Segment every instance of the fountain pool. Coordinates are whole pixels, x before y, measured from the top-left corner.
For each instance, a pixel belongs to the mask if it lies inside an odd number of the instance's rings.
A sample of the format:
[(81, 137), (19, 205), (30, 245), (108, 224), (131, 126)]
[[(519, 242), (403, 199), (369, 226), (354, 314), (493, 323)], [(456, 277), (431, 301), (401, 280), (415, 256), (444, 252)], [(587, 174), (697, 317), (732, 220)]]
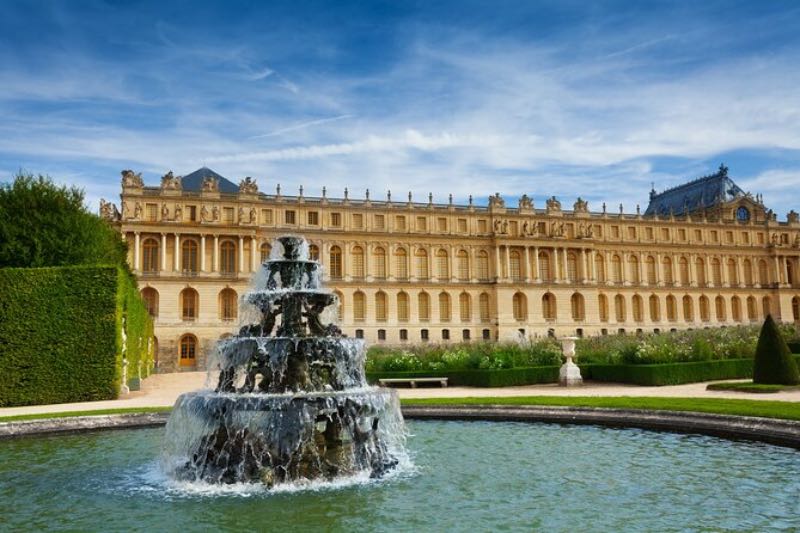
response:
[(178, 482), (162, 475), (157, 459), (165, 436), (164, 428), (98, 432), (56, 437), (27, 437), (4, 441), (0, 447), (0, 522), (3, 530), (146, 531), (265, 530), (298, 531), (485, 531), (489, 530), (596, 531), (673, 531), (686, 530), (741, 531), (800, 530), (800, 455), (796, 450), (757, 443), (729, 441), (712, 437), (583, 426), (490, 422), (408, 421), (409, 447), (415, 466), (401, 465), (384, 479), (346, 478), (332, 484), (286, 485), (269, 489), (260, 483), (216, 484)]

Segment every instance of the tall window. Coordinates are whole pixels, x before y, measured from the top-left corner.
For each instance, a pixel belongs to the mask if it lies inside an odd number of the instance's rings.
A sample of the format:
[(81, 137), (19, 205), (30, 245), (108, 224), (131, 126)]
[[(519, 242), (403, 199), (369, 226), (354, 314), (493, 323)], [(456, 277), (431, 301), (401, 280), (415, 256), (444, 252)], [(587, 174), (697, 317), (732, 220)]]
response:
[(710, 308), (709, 299), (704, 295), (699, 298), (700, 317), (701, 321), (706, 322), (710, 321)]
[(376, 279), (385, 279), (387, 274), (386, 261), (386, 253), (385, 249), (381, 247), (377, 247), (374, 252), (374, 266), (373, 264), (374, 274)]
[(196, 241), (192, 239), (184, 239), (181, 246), (182, 260), (182, 271), (189, 273), (196, 273), (198, 270), (198, 245)]
[(622, 259), (617, 255), (612, 256), (612, 280), (614, 283), (618, 283), (622, 282), (623, 278), (622, 265)]
[(441, 322), (450, 321), (451, 317), (451, 303), (449, 294), (445, 292), (439, 293), (439, 317)]
[(689, 284), (689, 266), (688, 261), (685, 257), (681, 257), (679, 261), (680, 279), (680, 283), (685, 286)]
[(606, 295), (600, 294), (598, 297), (599, 317), (602, 322), (608, 322), (609, 318), (608, 299)]
[(649, 297), (649, 304), (650, 320), (654, 322), (660, 321), (660, 304), (659, 299), (657, 295), (654, 294)]
[(567, 255), (567, 274), (569, 282), (576, 282), (578, 279), (578, 262), (576, 254), (570, 251)]
[(470, 322), (472, 317), (471, 316), (471, 300), (470, 295), (465, 292), (462, 292), (459, 297), (459, 301), (460, 319), (463, 322)]
[(696, 263), (696, 276), (699, 286), (705, 286), (706, 282), (705, 267), (705, 261), (701, 258), (697, 258)]
[(635, 284), (639, 284), (640, 282), (639, 262), (637, 257), (632, 254), (629, 258), (629, 263), (630, 281)]
[(147, 287), (141, 290), (141, 296), (144, 301), (146, 309), (150, 316), (154, 318), (158, 317), (159, 305), (159, 294), (153, 287)]
[(728, 277), (728, 281), (731, 286), (738, 285), (738, 277), (737, 264), (734, 259), (730, 259), (727, 261)]
[(694, 319), (693, 310), (693, 303), (692, 298), (688, 295), (683, 296), (683, 310), (684, 320), (691, 323)]
[(360, 246), (356, 246), (352, 248), (351, 257), (351, 262), (352, 274), (354, 278), (360, 279), (364, 278), (365, 273), (364, 268), (364, 250)]
[(741, 299), (737, 296), (733, 296), (731, 300), (731, 305), (732, 317), (734, 321), (738, 322), (742, 322), (741, 303)]
[(633, 320), (636, 322), (641, 322), (644, 320), (643, 305), (643, 301), (640, 295), (633, 295), (632, 302), (632, 310)]
[(418, 314), (419, 320), (424, 321), (430, 320), (430, 298), (429, 294), (423, 291), (418, 294)]
[(522, 279), (521, 263), (520, 254), (518, 251), (515, 250), (510, 252), (509, 259), (509, 273), (512, 280), (517, 281), (521, 281)]
[(469, 266), (469, 260), (468, 253), (464, 250), (460, 250), (457, 255), (457, 264), (458, 276), (459, 280), (463, 281), (467, 281), (470, 279)]
[(553, 294), (548, 292), (543, 295), (542, 300), (542, 310), (543, 318), (547, 320), (555, 320), (557, 312), (556, 305), (556, 300)]
[(749, 286), (753, 286), (753, 273), (752, 264), (749, 259), (745, 259), (743, 262), (744, 277), (744, 281), (745, 285)]
[(332, 246), (329, 253), (330, 257), (329, 265), (330, 273), (330, 277), (333, 279), (341, 279), (343, 275), (343, 271), (342, 252), (340, 246)]
[(395, 275), (396, 279), (400, 280), (404, 280), (408, 279), (408, 259), (406, 250), (403, 248), (398, 248), (395, 252)]
[(159, 269), (159, 245), (156, 239), (149, 238), (144, 240), (142, 245), (143, 253), (142, 271), (145, 273), (156, 273)]
[(320, 259), (320, 251), (318, 246), (313, 244), (312, 243), (309, 247), (309, 258), (313, 261), (319, 261)]
[(479, 299), (479, 308), (480, 320), (483, 322), (488, 322), (490, 319), (490, 302), (489, 295), (485, 292), (480, 294)]
[(232, 274), (236, 272), (236, 245), (231, 241), (223, 241), (220, 246), (221, 250), (220, 259), (220, 264), (221, 272), (225, 274)]
[(449, 279), (449, 264), (447, 251), (443, 249), (439, 249), (436, 254), (437, 260), (437, 278), (441, 280)]
[(539, 270), (540, 279), (545, 282), (549, 282), (553, 281), (550, 259), (550, 256), (547, 252), (541, 251), (538, 256)]
[(387, 296), (385, 292), (380, 291), (375, 294), (375, 306), (376, 320), (381, 321), (387, 321)]
[(416, 261), (416, 275), (417, 279), (422, 280), (427, 280), (429, 277), (429, 273), (428, 254), (426, 250), (422, 248), (418, 248), (415, 253)]
[(712, 281), (715, 286), (721, 286), (722, 282), (721, 280), (722, 276), (721, 272), (721, 265), (719, 259), (714, 258), (711, 262), (712, 274)]
[(188, 334), (181, 337), (179, 345), (180, 347), (180, 366), (194, 366), (196, 361), (197, 339), (192, 335)]
[[(757, 320), (757, 305), (756, 300), (753, 296), (747, 297), (747, 310), (748, 318), (751, 322)], [(793, 316), (795, 316), (795, 320), (797, 320), (796, 315), (794, 315), (795, 305), (796, 300), (797, 302), (797, 297), (795, 297), (792, 302), (793, 312)]]
[(198, 316), (198, 309), (199, 297), (197, 291), (191, 288), (187, 288), (180, 292), (181, 315), (183, 320), (190, 321), (195, 320)]
[(766, 260), (760, 260), (758, 265), (759, 275), (759, 283), (763, 286), (769, 284), (769, 278), (767, 264)]
[(366, 318), (366, 307), (365, 294), (360, 291), (356, 291), (353, 296), (353, 313), (354, 321), (364, 321)]
[[(794, 321), (796, 322), (800, 320), (800, 299), (796, 296), (792, 298), (792, 316)], [(755, 303), (754, 298), (748, 298), (748, 313), (750, 306), (750, 300), (753, 299), (753, 308), (755, 307)], [(755, 317), (750, 316), (751, 321)]]
[(519, 321), (525, 321), (527, 318), (527, 299), (525, 295), (521, 292), (517, 292), (513, 295), (512, 302), (512, 308), (514, 320)]
[(676, 298), (672, 295), (668, 295), (666, 299), (667, 319), (670, 321), (677, 321), (677, 303)]
[(261, 263), (263, 263), (270, 259), (271, 251), (271, 245), (268, 243), (263, 243), (260, 247), (260, 255)]
[(716, 314), (716, 319), (719, 321), (726, 321), (726, 316), (725, 301), (722, 296), (717, 296), (715, 300)]
[(762, 299), (762, 313), (763, 317), (765, 317), (770, 314), (771, 314), (771, 298), (768, 296), (764, 296)]
[(572, 316), (573, 320), (578, 321), (585, 319), (585, 310), (584, 299), (582, 295), (578, 293), (574, 293), (571, 297), (571, 306)]
[(402, 322), (407, 322), (409, 319), (409, 298), (406, 292), (401, 291), (397, 296), (397, 310), (398, 320)]
[(655, 260), (653, 256), (648, 256), (646, 260), (647, 283), (651, 285), (656, 285), (656, 264)]
[(232, 288), (224, 288), (219, 294), (219, 312), (220, 318), (224, 321), (229, 321), (234, 320), (237, 316), (237, 294)]
[(597, 281), (601, 283), (606, 283), (606, 278), (605, 261), (603, 255), (599, 254), (595, 255), (595, 271)]
[(485, 281), (489, 280), (489, 259), (487, 251), (479, 251), (477, 257), (477, 276), (481, 281)]
[(664, 279), (665, 284), (672, 284), (674, 281), (672, 263), (671, 257), (664, 257), (662, 261), (662, 268)]
[(625, 301), (622, 295), (619, 294), (615, 296), (615, 316), (617, 322), (626, 322), (626, 316)]

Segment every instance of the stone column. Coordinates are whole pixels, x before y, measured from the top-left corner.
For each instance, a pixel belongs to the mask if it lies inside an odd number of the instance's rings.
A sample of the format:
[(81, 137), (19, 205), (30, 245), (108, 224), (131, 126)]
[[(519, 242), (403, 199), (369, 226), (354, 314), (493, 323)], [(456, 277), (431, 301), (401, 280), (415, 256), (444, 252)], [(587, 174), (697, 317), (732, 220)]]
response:
[(589, 249), (588, 253), (589, 257), (589, 266), (591, 274), (591, 280), (595, 283), (597, 282), (596, 259), (595, 254), (593, 250)]
[(539, 250), (537, 246), (534, 246), (533, 252), (534, 252), (533, 258), (533, 262), (534, 278), (536, 283), (541, 283), (539, 263)]
[[(780, 285), (781, 281), (781, 276), (779, 260), (777, 254), (774, 258), (775, 281), (776, 285)], [(137, 240), (138, 238), (138, 233), (137, 235)], [(137, 244), (137, 248), (138, 250), (138, 246)]]
[(206, 235), (202, 233), (201, 237), (200, 252), (200, 271), (205, 273), (206, 269)]
[(509, 246), (505, 245), (504, 263), (505, 273), (504, 277), (506, 281), (509, 281), (511, 277), (510, 268), (510, 253)]
[(251, 239), (251, 272), (256, 272), (258, 265), (258, 252), (259, 252), (257, 244), (257, 239), (254, 235)]
[[(450, 245), (450, 260), (448, 264), (449, 276), (449, 281), (453, 281), (456, 277), (456, 265), (455, 265), (457, 257), (456, 256), (456, 250), (455, 246)], [(408, 263), (408, 256), (411, 254), (407, 254), (406, 260)]]
[(639, 274), (638, 276), (640, 285), (645, 283), (644, 268), (644, 263), (643, 256), (642, 252), (638, 252), (638, 266)]
[(524, 246), (525, 270), (525, 282), (530, 284), (531, 278), (530, 274), (531, 269), (530, 250), (528, 246)]
[(237, 271), (240, 273), (244, 272), (244, 240), (243, 236), (239, 236), (239, 243), (238, 250), (239, 254), (238, 261), (238, 267)]
[(214, 240), (213, 261), (213, 266), (214, 272), (219, 272), (219, 236), (214, 234)]
[(587, 283), (587, 267), (586, 258), (587, 256), (585, 248), (580, 248), (580, 264), (581, 270), (578, 274), (580, 277), (581, 283)]
[(161, 233), (161, 270), (166, 272), (167, 266), (166, 254), (167, 242), (167, 238), (166, 233)]
[(140, 270), (140, 233), (135, 231), (134, 258), (134, 270)]
[(495, 280), (500, 281), (502, 277), (500, 258), (500, 245), (495, 245)]
[(608, 251), (604, 251), (604, 262), (606, 285), (611, 285), (613, 282), (612, 270), (610, 260), (610, 255)]
[[(745, 285), (743, 277), (743, 270), (741, 256), (736, 256), (735, 261), (736, 259), (737, 279), (737, 283), (739, 287), (744, 287)], [(746, 314), (746, 299), (742, 305), (745, 307), (743, 314)]]
[(567, 248), (562, 248), (562, 282), (568, 283), (568, 269), (567, 252)]
[(176, 233), (175, 235), (174, 250), (174, 268), (175, 272), (180, 272), (180, 266), (181, 268), (180, 259), (180, 234)]
[(729, 286), (728, 271), (726, 256), (720, 256), (721, 274), (721, 280), (723, 287)]
[(663, 278), (661, 261), (661, 257), (660, 253), (655, 253), (655, 273), (656, 285), (660, 287), (663, 286)]
[(689, 284), (692, 288), (697, 286), (695, 270), (696, 268), (696, 258), (695, 254), (689, 254), (687, 259), (688, 263), (687, 268), (688, 268)]

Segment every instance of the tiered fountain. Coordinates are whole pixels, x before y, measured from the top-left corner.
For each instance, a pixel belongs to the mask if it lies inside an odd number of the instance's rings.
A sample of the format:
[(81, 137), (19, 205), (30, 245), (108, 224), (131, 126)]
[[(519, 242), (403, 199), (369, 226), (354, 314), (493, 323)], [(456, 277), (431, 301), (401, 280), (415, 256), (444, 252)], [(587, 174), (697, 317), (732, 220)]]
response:
[(396, 395), (391, 391), (366, 386), (364, 340), (345, 338), (337, 326), (323, 323), (322, 312), (338, 303), (335, 295), (321, 288), (321, 265), (309, 260), (306, 240), (298, 237), (281, 237), (274, 242), (272, 258), (264, 263), (254, 291), (245, 294), (243, 306), (256, 310), (257, 322), (243, 326), (238, 335), (218, 343), (219, 375), (215, 389), (182, 394), (177, 400), (167, 425), (165, 465), (169, 473), (178, 479), (214, 483), (260, 482), (268, 486), (299, 480), (331, 480), (338, 477), (365, 474), (377, 478), (395, 467), (405, 454), (403, 421)]

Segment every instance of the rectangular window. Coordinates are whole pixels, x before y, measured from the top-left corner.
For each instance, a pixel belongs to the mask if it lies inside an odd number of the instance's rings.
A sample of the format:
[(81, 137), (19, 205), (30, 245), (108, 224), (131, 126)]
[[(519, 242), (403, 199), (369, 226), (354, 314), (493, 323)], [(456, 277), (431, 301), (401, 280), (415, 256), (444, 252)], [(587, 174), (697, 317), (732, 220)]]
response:
[(363, 215), (361, 214), (353, 214), (352, 217), (352, 224), (355, 229), (362, 229), (363, 227)]
[(401, 341), (407, 341), (408, 339), (408, 330), (406, 329), (400, 329), (399, 332), (399, 337)]
[(631, 226), (629, 227), (628, 228), (628, 239), (633, 240), (637, 239), (636, 238), (636, 227)]
[(726, 231), (726, 243), (731, 244), (733, 244), (734, 240), (734, 235), (732, 231)]
[(488, 233), (488, 227), (487, 220), (483, 219), (479, 219), (478, 222), (478, 233), (479, 233), (483, 234)]
[(447, 218), (443, 217), (439, 217), (438, 219), (437, 217), (437, 231), (440, 232), (447, 232)]
[(620, 230), (618, 226), (612, 226), (611, 229), (611, 237), (617, 240), (620, 236)]
[(146, 217), (148, 221), (156, 221), (157, 219), (158, 211), (157, 204), (147, 203), (146, 206)]
[(420, 337), (422, 341), (428, 341), (429, 339), (429, 330), (427, 329), (422, 329), (420, 332)]
[(386, 339), (386, 330), (384, 329), (379, 329), (377, 333), (378, 333), (378, 340), (381, 341), (385, 341)]
[(600, 224), (595, 224), (594, 227), (594, 237), (597, 238), (602, 238), (603, 234), (603, 226), (599, 225)]
[(418, 216), (416, 219), (416, 230), (422, 232), (428, 231), (427, 230), (427, 218), (423, 216)]
[(261, 218), (262, 224), (267, 225), (272, 225), (273, 223), (273, 213), (271, 209), (262, 209), (261, 212)]
[[(519, 236), (519, 225), (517, 221), (511, 221), (509, 226), (510, 234), (513, 236)], [(574, 239), (574, 230), (569, 223), (567, 230), (567, 236)]]
[(670, 240), (669, 233), (669, 229), (667, 228), (662, 228), (661, 231), (661, 239), (664, 241), (668, 241)]
[(405, 231), (406, 229), (406, 217), (402, 215), (397, 215), (395, 218), (395, 230), (401, 231)]
[(694, 238), (695, 242), (700, 243), (702, 242), (702, 230), (698, 230), (700, 229), (694, 231)]
[(285, 224), (290, 225), (295, 225), (296, 223), (296, 212), (293, 210), (286, 210), (284, 220)]
[(750, 240), (749, 233), (747, 232), (742, 232), (742, 243), (745, 244), (750, 244)]
[(379, 230), (384, 230), (385, 228), (385, 219), (384, 215), (380, 214), (376, 214), (375, 216), (374, 214), (374, 229)]
[(307, 214), (307, 224), (311, 226), (315, 226), (319, 225), (319, 213), (316, 211), (309, 211)]
[(491, 331), (488, 329), (483, 329), (482, 332), (482, 336), (483, 340), (491, 340)]
[(224, 207), (223, 210), (224, 222), (229, 223), (233, 223), (234, 221), (234, 208), (232, 207)]
[(687, 237), (687, 234), (685, 229), (679, 229), (679, 240), (684, 241), (686, 241)]
[(764, 235), (765, 234), (760, 232), (758, 233), (757, 234), (757, 242), (759, 245), (763, 245), (765, 240)]
[(467, 220), (462, 218), (461, 218), (459, 219), (458, 220), (458, 232), (463, 233), (467, 233)]
[(654, 236), (653, 229), (654, 228), (649, 227), (647, 228), (646, 229), (646, 239), (649, 240), (653, 240), (653, 234)]
[(711, 241), (715, 243), (719, 241), (719, 238), (718, 233), (716, 230), (712, 230), (710, 233)]
[(187, 206), (188, 212), (188, 219), (193, 222), (197, 221), (197, 207), (195, 206)]
[(466, 329), (465, 328), (462, 332), (462, 340), (467, 341), (469, 341), (471, 337), (470, 332), (470, 330)]
[(337, 213), (331, 213), (331, 226), (334, 227), (341, 227), (342, 225), (342, 217), (341, 213), (335, 212)]
[(450, 340), (450, 333), (448, 329), (443, 329), (441, 333), (442, 337), (442, 340)]
[(364, 333), (363, 329), (356, 329), (355, 332), (355, 338), (359, 339), (363, 339), (364, 337)]

